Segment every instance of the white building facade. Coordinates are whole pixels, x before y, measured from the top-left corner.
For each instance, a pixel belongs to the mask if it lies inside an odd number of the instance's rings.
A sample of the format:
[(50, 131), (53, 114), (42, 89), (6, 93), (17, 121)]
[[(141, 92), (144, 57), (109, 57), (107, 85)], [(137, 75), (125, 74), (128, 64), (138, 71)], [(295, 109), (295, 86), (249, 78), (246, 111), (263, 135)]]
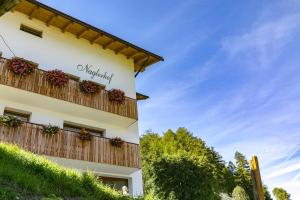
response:
[[(130, 193), (135, 196), (143, 193), (139, 147), (139, 139), (137, 105), (137, 101), (148, 97), (136, 93), (135, 84), (135, 75), (143, 71), (149, 66), (163, 59), (159, 56), (145, 50), (92, 26), (38, 2), (33, 0), (16, 1), (10, 0), (1, 0), (0, 5), (0, 32), (1, 36), (0, 45), (1, 58), (0, 67), (0, 115), (12, 115), (22, 118), (25, 122), (20, 129), (14, 131), (18, 139), (10, 137), (8, 131), (1, 130), (0, 140), (16, 143), (25, 148), (39, 154), (45, 155), (50, 159), (64, 166), (84, 171), (88, 170), (93, 172), (105, 183), (112, 185), (118, 190), (125, 185), (129, 188)], [(33, 74), (26, 77), (14, 74), (10, 69), (10, 64), (13, 57), (21, 58), (38, 64)], [(67, 74), (70, 80), (64, 86), (60, 87), (53, 86), (47, 79), (46, 72), (57, 68)], [(81, 93), (79, 85), (84, 80), (91, 81), (102, 88), (98, 95)], [(60, 127), (61, 131), (58, 136), (53, 136), (51, 141), (36, 130), (40, 130), (42, 126), (49, 124)], [(119, 104), (111, 101), (108, 97), (112, 89), (122, 90), (125, 94), (125, 101)], [(82, 129), (90, 132), (92, 139), (88, 141), (82, 141), (77, 137)], [(117, 137), (125, 141), (121, 147), (111, 146), (111, 140)], [(22, 136), (24, 129), (29, 136)], [(34, 137), (38, 144), (32, 144)], [(33, 148), (30, 144), (37, 145)], [(31, 132), (27, 130), (35, 130)]]

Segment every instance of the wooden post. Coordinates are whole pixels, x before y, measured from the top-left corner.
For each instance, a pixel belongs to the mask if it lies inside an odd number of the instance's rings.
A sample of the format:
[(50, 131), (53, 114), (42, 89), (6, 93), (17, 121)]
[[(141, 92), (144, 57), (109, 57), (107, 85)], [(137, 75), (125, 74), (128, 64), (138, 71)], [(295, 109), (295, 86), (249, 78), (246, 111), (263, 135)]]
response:
[(251, 171), (252, 177), (254, 188), (254, 196), (255, 200), (264, 200), (264, 195), (263, 186), (261, 178), (259, 166), (257, 156), (253, 156), (250, 162), (251, 162)]

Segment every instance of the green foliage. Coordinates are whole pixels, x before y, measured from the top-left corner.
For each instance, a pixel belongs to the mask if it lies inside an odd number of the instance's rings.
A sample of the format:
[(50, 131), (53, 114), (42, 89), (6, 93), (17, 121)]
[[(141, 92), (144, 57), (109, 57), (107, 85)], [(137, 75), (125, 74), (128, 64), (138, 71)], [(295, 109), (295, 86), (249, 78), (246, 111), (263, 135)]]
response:
[[(176, 163), (185, 162), (185, 167), (191, 166), (186, 163), (193, 162), (199, 171), (194, 174), (204, 174), (207, 179), (205, 183), (211, 187), (211, 192), (205, 196), (212, 197), (209, 199), (216, 199), (219, 193), (223, 192), (227, 193), (231, 193), (232, 189), (231, 188), (234, 183), (228, 183), (228, 181), (233, 181), (232, 175), (226, 166), (222, 158), (213, 148), (207, 147), (204, 141), (193, 136), (189, 131), (184, 128), (180, 128), (175, 132), (168, 130), (163, 136), (153, 133), (148, 133), (142, 136), (141, 141), (141, 150), (143, 169), (144, 190), (145, 190), (146, 197), (152, 195), (152, 198), (156, 198), (156, 193), (153, 191), (162, 191), (162, 188), (165, 188), (165, 185), (169, 185), (170, 189), (167, 190), (170, 191), (177, 186), (169, 184), (169, 181), (174, 179), (174, 175), (170, 173), (158, 182), (154, 177), (158, 177), (161, 173), (155, 171), (157, 163), (169, 161), (172, 163), (166, 166), (173, 170), (175, 170)], [(169, 193), (171, 199), (172, 194), (175, 200), (179, 193), (185, 193), (179, 186), (177, 193)], [(195, 176), (189, 180), (191, 184), (196, 184), (201, 177)], [(193, 187), (195, 193), (202, 193), (201, 188)], [(179, 168), (176, 176), (185, 171), (185, 168)], [(181, 157), (185, 158), (185, 160), (175, 159)], [(206, 199), (204, 195), (199, 199)], [(162, 184), (164, 179), (166, 184)]]
[(1, 125), (14, 128), (21, 126), (23, 124), (22, 121), (15, 117), (11, 116), (0, 116), (0, 125)]
[(211, 184), (212, 182), (212, 174), (208, 172), (206, 168), (200, 165), (193, 160), (185, 156), (166, 156), (154, 161), (152, 164), (153, 172), (150, 177), (153, 181), (153, 187), (154, 192), (159, 199), (173, 200), (190, 199), (197, 199), (210, 200), (214, 198), (213, 188)]
[(236, 163), (236, 167), (234, 173), (235, 184), (241, 186), (246, 192), (250, 198), (250, 199), (254, 199), (253, 194), (253, 185), (252, 180), (249, 163), (244, 155), (239, 152), (236, 152), (235, 155)]
[(290, 200), (290, 194), (286, 193), (288, 192), (282, 188), (274, 188), (272, 192), (273, 192), (273, 194), (276, 198), (276, 200)]
[(17, 199), (21, 200), (30, 199), (39, 199), (42, 197), (51, 197), (67, 199), (108, 200), (127, 200), (131, 198), (123, 196), (117, 192), (99, 183), (90, 173), (82, 174), (74, 170), (63, 168), (56, 164), (49, 161), (45, 158), (24, 151), (13, 145), (9, 145), (4, 143), (0, 143), (0, 199), (7, 200)]
[(240, 186), (236, 186), (233, 191), (232, 196), (234, 200), (248, 200), (250, 199), (248, 195), (245, 190), (241, 187)]
[(51, 125), (51, 124), (47, 125), (44, 125), (43, 128), (43, 133), (46, 134), (53, 135), (57, 134), (60, 130), (60, 127)]
[(265, 200), (273, 200), (269, 191), (268, 192), (268, 188), (265, 184), (263, 188), (264, 192), (264, 196)]

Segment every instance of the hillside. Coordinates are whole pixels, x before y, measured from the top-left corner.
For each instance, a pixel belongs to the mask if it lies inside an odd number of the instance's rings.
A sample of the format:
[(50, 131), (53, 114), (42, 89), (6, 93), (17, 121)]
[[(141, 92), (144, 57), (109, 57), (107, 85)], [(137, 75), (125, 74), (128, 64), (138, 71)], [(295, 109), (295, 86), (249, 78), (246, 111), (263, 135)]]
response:
[(117, 192), (107, 187), (96, 181), (96, 179), (90, 173), (82, 174), (73, 170), (64, 168), (56, 164), (49, 161), (45, 158), (22, 150), (16, 146), (4, 143), (0, 143), (0, 200), (12, 200), (16, 199), (21, 200), (44, 199), (59, 200), (63, 199), (65, 200), (69, 199), (104, 200), (128, 200), (131, 198), (122, 196)]

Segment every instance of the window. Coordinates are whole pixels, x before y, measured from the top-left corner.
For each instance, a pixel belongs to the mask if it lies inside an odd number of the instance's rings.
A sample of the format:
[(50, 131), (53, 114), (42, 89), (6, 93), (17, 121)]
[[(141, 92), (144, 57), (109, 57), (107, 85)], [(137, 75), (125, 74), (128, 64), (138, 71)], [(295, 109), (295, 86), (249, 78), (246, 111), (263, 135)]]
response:
[(128, 188), (128, 179), (116, 178), (108, 177), (104, 177), (100, 176), (96, 178), (106, 185), (119, 191), (122, 191), (122, 187), (125, 186)]
[(64, 130), (70, 131), (78, 133), (80, 133), (80, 132), (83, 128), (87, 131), (92, 135), (94, 136), (103, 137), (104, 135), (104, 130), (101, 130), (96, 128), (92, 128), (85, 126), (80, 125), (76, 125), (69, 123), (64, 123)]
[(28, 33), (38, 37), (42, 38), (42, 36), (43, 32), (36, 29), (23, 24), (21, 24), (20, 29), (21, 30)]
[(21, 112), (8, 110), (5, 110), (4, 113), (5, 116), (10, 116), (15, 117), (22, 121), (27, 122), (29, 121), (30, 115), (30, 114), (23, 112), (25, 113)]

